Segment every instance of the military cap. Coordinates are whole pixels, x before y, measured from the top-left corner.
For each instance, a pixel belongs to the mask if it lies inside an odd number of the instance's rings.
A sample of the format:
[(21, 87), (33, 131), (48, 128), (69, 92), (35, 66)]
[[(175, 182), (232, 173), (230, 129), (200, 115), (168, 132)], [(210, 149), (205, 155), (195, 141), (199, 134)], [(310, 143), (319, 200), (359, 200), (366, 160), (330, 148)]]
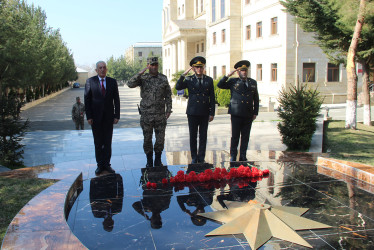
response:
[(196, 56), (198, 57), (194, 57), (190, 62), (190, 66), (204, 66), (206, 64), (206, 60), (205, 58), (201, 56)]
[(154, 64), (158, 64), (158, 57), (148, 57), (147, 59), (147, 63), (151, 65)]
[(247, 70), (250, 65), (250, 62), (247, 60), (242, 60), (238, 62), (234, 65), (234, 66), (235, 69), (244, 70), (242, 69)]

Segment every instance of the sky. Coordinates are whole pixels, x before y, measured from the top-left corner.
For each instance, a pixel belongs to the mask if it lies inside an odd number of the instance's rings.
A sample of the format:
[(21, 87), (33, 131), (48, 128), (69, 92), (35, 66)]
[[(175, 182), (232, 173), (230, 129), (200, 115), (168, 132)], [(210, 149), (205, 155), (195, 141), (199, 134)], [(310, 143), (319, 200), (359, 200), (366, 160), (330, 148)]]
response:
[(40, 6), (45, 11), (47, 18), (47, 26), (55, 29), (59, 29), (63, 40), (73, 54), (76, 66), (90, 66), (101, 60), (105, 61), (112, 56), (117, 58), (124, 54), (126, 49), (137, 42), (162, 42), (162, 0), (145, 0), (141, 1), (125, 0), (27, 0), (28, 5)]

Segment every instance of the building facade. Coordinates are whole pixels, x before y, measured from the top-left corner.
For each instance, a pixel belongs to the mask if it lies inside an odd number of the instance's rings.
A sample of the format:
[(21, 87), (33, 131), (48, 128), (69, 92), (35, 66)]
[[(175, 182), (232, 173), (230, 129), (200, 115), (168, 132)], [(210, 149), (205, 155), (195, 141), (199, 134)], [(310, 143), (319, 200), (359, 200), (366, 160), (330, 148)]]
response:
[(162, 44), (163, 58), (163, 73), (171, 80), (173, 73), (188, 69), (190, 59), (199, 55), (207, 58), (206, 73), (215, 79), (230, 72), (237, 61), (244, 59), (249, 60), (251, 64), (248, 76), (257, 80), (261, 103), (276, 102), (280, 90), (301, 84), (307, 84), (313, 88), (317, 88), (324, 97), (324, 103), (341, 103), (346, 101), (346, 72), (343, 65), (335, 65), (331, 63), (323, 52), (316, 44), (311, 34), (303, 32), (301, 28), (293, 21), (293, 17), (284, 11), (284, 7), (280, 4), (279, 0), (164, 0), (163, 4), (162, 23), (163, 40)]
[(150, 57), (154, 56), (161, 57), (162, 55), (162, 43), (160, 42), (138, 42), (128, 48), (125, 52), (125, 56), (129, 61), (142, 64), (144, 62), (146, 62), (147, 58)]

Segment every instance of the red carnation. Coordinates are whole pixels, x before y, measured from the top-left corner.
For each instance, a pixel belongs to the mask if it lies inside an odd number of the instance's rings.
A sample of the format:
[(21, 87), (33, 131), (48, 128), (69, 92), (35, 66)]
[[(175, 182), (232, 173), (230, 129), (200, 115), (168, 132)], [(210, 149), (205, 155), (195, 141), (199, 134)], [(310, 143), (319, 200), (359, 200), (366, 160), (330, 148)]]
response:
[(169, 181), (165, 178), (162, 179), (162, 184), (167, 184), (168, 182)]
[(269, 173), (269, 169), (265, 169), (264, 171), (263, 169), (263, 174), (266, 175), (270, 174)]
[(158, 188), (157, 187), (157, 184), (155, 183), (151, 183), (151, 187), (154, 189)]
[(151, 188), (152, 186), (151, 182), (148, 181), (146, 185), (147, 188)]

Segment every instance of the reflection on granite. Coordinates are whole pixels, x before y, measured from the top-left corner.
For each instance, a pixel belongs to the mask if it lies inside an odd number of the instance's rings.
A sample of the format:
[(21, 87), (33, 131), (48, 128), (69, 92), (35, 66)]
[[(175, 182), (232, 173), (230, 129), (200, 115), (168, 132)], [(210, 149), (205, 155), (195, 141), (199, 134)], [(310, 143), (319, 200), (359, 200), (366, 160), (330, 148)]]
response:
[[(90, 249), (115, 248), (119, 246), (126, 249), (141, 248), (163, 249), (168, 248), (249, 248), (244, 238), (239, 235), (233, 238), (221, 237), (205, 238), (204, 235), (218, 227), (217, 223), (196, 216), (196, 211), (210, 212), (225, 209), (222, 200), (248, 201), (255, 198), (261, 201), (267, 200), (274, 205), (297, 206), (311, 208), (303, 217), (332, 225), (332, 229), (309, 230), (297, 232), (315, 248), (339, 248), (340, 244), (352, 249), (356, 244), (368, 248), (374, 247), (373, 239), (374, 221), (373, 203), (371, 194), (356, 191), (355, 206), (351, 206), (351, 201), (349, 187), (342, 181), (318, 174), (315, 165), (298, 164), (294, 162), (285, 162), (281, 165), (276, 162), (257, 162), (253, 163), (261, 169), (269, 168), (271, 172), (269, 178), (253, 183), (246, 187), (240, 188), (237, 184), (217, 189), (213, 187), (206, 189), (192, 183), (189, 187), (182, 190), (170, 189), (170, 186), (161, 186), (156, 189), (148, 189), (139, 183), (142, 176), (142, 169), (132, 169), (119, 172), (127, 191), (123, 193), (122, 209), (116, 209), (117, 213), (113, 217), (113, 228), (109, 231), (103, 228), (103, 219), (96, 216), (91, 212), (92, 202), (89, 197), (92, 190), (90, 179), (83, 182), (83, 189), (91, 191), (82, 192), (75, 203), (68, 219), (68, 223), (76, 236)], [(273, 238), (264, 246), (273, 249), (282, 247), (293, 248), (302, 248), (296, 245)], [(187, 166), (181, 165), (167, 166), (172, 176), (176, 175), (179, 170), (189, 171)], [(364, 204), (365, 209), (360, 210), (358, 204)], [(113, 181), (108, 180), (108, 185), (113, 187)], [(228, 162), (220, 165), (229, 166)]]
[[(238, 183), (232, 183), (223, 187), (206, 187), (194, 184), (181, 188), (162, 186), (152, 190), (143, 187), (141, 180), (144, 173), (141, 169), (147, 164), (142, 147), (142, 133), (140, 128), (114, 130), (112, 166), (117, 172), (113, 175), (95, 176), (96, 163), (94, 157), (92, 133), (88, 131), (42, 132), (28, 134), (26, 150), (27, 166), (51, 164), (3, 173), (0, 176), (59, 179), (61, 181), (45, 190), (28, 203), (11, 223), (2, 245), (3, 249), (35, 248), (62, 249), (150, 249), (171, 249), (250, 248), (243, 236), (206, 238), (205, 234), (217, 228), (219, 224), (209, 220), (204, 220), (196, 216), (197, 211), (209, 212), (224, 209), (224, 201), (248, 201), (254, 199), (261, 201), (267, 200), (273, 205), (297, 206), (311, 208), (304, 217), (331, 225), (332, 229), (302, 231), (298, 233), (315, 248), (325, 249), (334, 248), (373, 248), (374, 229), (373, 224), (374, 212), (373, 194), (369, 193), (374, 189), (370, 184), (356, 179), (339, 177), (332, 172), (315, 165), (319, 154), (287, 152), (272, 150), (272, 145), (267, 145), (264, 150), (262, 141), (252, 141), (246, 156), (257, 168), (270, 170), (269, 177), (245, 186)], [(184, 128), (174, 127), (168, 129), (171, 138), (167, 138), (166, 152), (162, 154), (162, 161), (168, 164), (168, 170), (173, 177), (181, 170), (185, 172), (190, 171), (188, 165), (191, 161), (188, 140), (188, 131)], [(217, 136), (210, 134), (205, 160), (215, 167), (230, 168), (229, 157), (229, 138), (224, 136), (229, 130), (222, 127), (222, 132)], [(264, 247), (272, 249), (287, 248), (298, 249), (303, 247), (273, 238)], [(76, 179), (82, 173), (81, 187), (71, 188)], [(68, 208), (65, 221), (64, 207), (68, 202)], [(178, 139), (173, 138), (181, 128)], [(27, 151), (32, 147), (40, 151)]]

